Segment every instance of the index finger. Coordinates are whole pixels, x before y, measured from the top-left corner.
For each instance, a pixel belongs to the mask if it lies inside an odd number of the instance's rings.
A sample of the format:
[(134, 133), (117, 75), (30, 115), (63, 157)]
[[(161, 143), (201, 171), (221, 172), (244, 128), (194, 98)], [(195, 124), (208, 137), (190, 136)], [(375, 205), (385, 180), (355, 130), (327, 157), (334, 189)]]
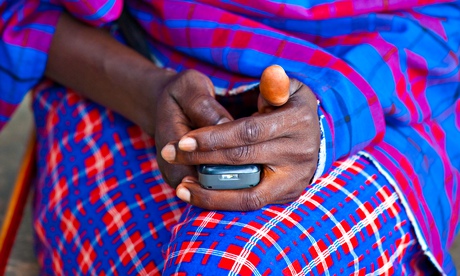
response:
[(187, 71), (180, 73), (177, 78), (177, 82), (168, 89), (171, 95), (181, 108), (181, 110), (190, 120), (193, 127), (201, 127), (220, 123), (233, 120), (232, 116), (230, 114), (214, 97), (214, 88), (210, 79), (201, 73), (193, 70), (187, 70)]
[[(275, 195), (282, 194), (282, 192), (274, 192), (273, 189), (270, 189), (270, 185), (264, 185), (262, 182), (258, 185), (252, 188), (233, 190), (213, 190), (205, 189), (191, 177), (186, 177), (177, 188), (176, 191), (177, 196), (188, 203), (205, 209), (212, 210), (245, 211), (257, 210), (272, 202)], [(265, 182), (267, 182), (265, 177)]]
[(288, 116), (287, 111), (282, 108), (270, 113), (260, 114), (213, 126), (208, 126), (188, 132), (185, 136), (181, 138), (178, 144), (179, 149), (185, 151), (211, 151), (246, 146), (264, 142), (288, 135), (294, 127), (304, 120), (298, 116)]

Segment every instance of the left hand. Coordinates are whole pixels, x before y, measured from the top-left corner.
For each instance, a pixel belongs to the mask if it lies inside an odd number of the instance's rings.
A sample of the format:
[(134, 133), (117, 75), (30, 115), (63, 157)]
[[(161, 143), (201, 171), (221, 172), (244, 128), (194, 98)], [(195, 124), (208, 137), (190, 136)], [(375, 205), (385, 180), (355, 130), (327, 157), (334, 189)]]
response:
[(227, 164), (231, 165), (254, 164), (264, 165), (260, 183), (252, 188), (237, 190), (209, 190), (202, 188), (195, 177), (191, 176), (185, 177), (176, 189), (176, 194), (185, 201), (196, 206), (212, 210), (225, 210), (246, 211), (259, 209), (268, 204), (278, 204), (287, 203), (297, 199), (311, 181), (316, 169), (320, 142), (320, 131), (317, 110), (317, 99), (309, 88), (295, 79), (291, 79), (289, 89), (290, 95), (287, 103), (279, 107), (273, 107), (269, 113), (258, 113), (248, 117), (218, 125), (204, 127), (190, 131), (178, 141), (168, 143), (176, 148), (174, 155), (169, 154), (167, 161), (172, 164), (190, 165), (209, 164)]

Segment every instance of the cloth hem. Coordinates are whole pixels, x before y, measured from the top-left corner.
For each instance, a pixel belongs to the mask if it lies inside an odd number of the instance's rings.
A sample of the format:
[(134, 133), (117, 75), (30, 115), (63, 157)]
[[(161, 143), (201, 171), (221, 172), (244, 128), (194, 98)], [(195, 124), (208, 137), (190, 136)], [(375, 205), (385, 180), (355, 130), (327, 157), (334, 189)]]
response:
[(325, 170), (327, 158), (326, 145), (326, 138), (323, 121), (325, 118), (323, 114), (321, 114), (319, 106), (320, 106), (320, 102), (321, 101), (317, 100), (318, 112), (320, 131), (321, 136), (320, 139), (320, 146), (318, 154), (318, 159), (317, 168), (315, 173), (313, 177), (312, 183), (313, 183), (322, 176)]

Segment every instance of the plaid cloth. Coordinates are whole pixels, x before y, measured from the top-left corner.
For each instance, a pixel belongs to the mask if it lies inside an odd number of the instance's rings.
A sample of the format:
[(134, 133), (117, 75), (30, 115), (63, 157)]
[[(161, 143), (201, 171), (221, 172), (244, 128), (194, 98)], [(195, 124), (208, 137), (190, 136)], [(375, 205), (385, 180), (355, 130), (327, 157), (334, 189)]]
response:
[[(326, 141), (326, 154), (325, 170), (331, 170), (334, 162), (348, 158), (363, 150), (368, 158), (374, 162), (398, 192), (423, 250), (434, 264), (446, 274), (455, 274), (447, 249), (452, 243), (457, 230), (459, 209), (458, 190), (460, 159), (460, 134), (459, 65), (460, 39), (457, 35), (460, 17), (460, 10), (458, 1), (265, 1), (208, 1), (162, 0), (154, 1), (126, 0), (131, 12), (152, 38), (149, 42), (158, 64), (180, 70), (195, 68), (210, 76), (221, 95), (239, 93), (255, 83), (265, 67), (274, 63), (282, 65), (291, 77), (297, 78), (312, 88), (319, 100)], [(91, 1), (51, 0), (10, 1), (2, 0), (0, 4), (0, 84), (0, 127), (6, 123), (25, 93), (39, 82), (42, 76), (49, 46), (59, 14), (65, 9), (79, 19), (94, 26), (105, 26), (118, 17), (122, 7), (122, 0), (95, 0)], [(96, 153), (110, 153), (111, 144), (99, 145)], [(78, 124), (70, 120), (69, 127)]]
[(37, 184), (33, 219), (37, 237), (37, 250), (43, 274), (124, 275), (279, 275), (348, 275), (352, 274), (399, 275), (413, 275), (418, 272), (431, 273), (434, 267), (422, 267), (427, 261), (399, 197), (387, 179), (369, 159), (359, 154), (334, 164), (331, 171), (305, 190), (299, 199), (289, 204), (268, 206), (255, 212), (214, 212), (187, 205), (175, 196), (174, 192), (162, 179), (156, 163), (154, 141), (130, 122), (98, 105), (84, 100), (74, 93), (49, 83), (39, 87), (33, 103), (38, 131), (39, 180)]

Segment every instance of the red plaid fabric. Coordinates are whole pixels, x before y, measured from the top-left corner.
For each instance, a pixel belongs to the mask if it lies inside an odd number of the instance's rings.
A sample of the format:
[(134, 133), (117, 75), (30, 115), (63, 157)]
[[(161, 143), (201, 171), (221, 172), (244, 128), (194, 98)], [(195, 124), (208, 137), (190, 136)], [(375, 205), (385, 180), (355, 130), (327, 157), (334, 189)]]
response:
[(299, 199), (289, 204), (268, 206), (256, 212), (212, 212), (189, 206), (179, 200), (172, 189), (163, 182), (156, 163), (154, 141), (125, 119), (93, 103), (86, 101), (64, 88), (45, 82), (36, 93), (34, 103), (38, 133), (39, 178), (37, 183), (34, 218), (34, 224), (37, 230), (37, 250), (43, 274), (124, 275), (306, 275), (413, 275), (417, 270), (430, 271), (431, 267), (420, 267), (426, 261), (398, 195), (388, 181), (368, 158), (356, 155), (335, 164), (331, 171), (305, 190)]
[[(309, 86), (320, 102), (319, 108), (325, 141), (319, 174), (330, 169), (335, 161), (352, 156), (365, 149), (383, 172), (392, 179), (415, 228), (422, 248), (443, 273), (455, 275), (455, 271), (448, 250), (457, 235), (459, 221), (460, 141), (460, 42), (458, 34), (460, 23), (460, 0), (397, 0), (393, 1), (371, 0), (258, 1), (220, 0), (84, 0), (0, 0), (0, 129), (4, 126), (25, 94), (43, 79), (49, 48), (59, 16), (64, 10), (78, 19), (94, 27), (113, 26), (125, 2), (134, 19), (146, 30), (151, 53), (157, 64), (180, 71), (193, 68), (209, 76), (219, 95), (237, 94), (256, 84), (264, 68), (274, 63), (281, 65), (289, 75)], [(106, 185), (113, 202), (107, 199), (103, 208), (111, 208), (126, 194), (112, 195), (122, 185), (112, 172), (113, 168), (122, 172), (127, 182), (137, 180), (138, 174), (149, 172), (152, 156), (142, 155), (143, 165), (128, 168), (117, 163), (120, 158), (129, 163), (138, 164), (138, 160), (126, 161), (131, 150), (142, 151), (142, 146), (134, 144), (123, 135), (117, 133), (109, 137), (103, 133), (113, 125), (105, 125), (106, 120), (116, 125), (119, 119), (102, 109), (78, 110), (70, 117), (48, 117), (47, 128), (62, 127), (54, 131), (62, 135), (51, 140), (41, 155), (50, 154), (51, 169), (43, 175), (52, 179), (53, 186), (60, 181), (98, 186), (107, 175), (113, 178)], [(148, 209), (145, 198), (135, 193), (137, 207)], [(68, 203), (86, 212), (85, 201)], [(66, 151), (78, 149), (84, 157), (70, 156)], [(105, 193), (106, 187), (101, 187), (92, 198), (95, 205), (98, 201), (97, 192)], [(67, 186), (69, 194), (65, 198), (74, 198), (73, 190)], [(369, 212), (369, 206), (362, 206), (362, 216)], [(164, 214), (169, 220), (168, 227), (174, 224), (172, 216)], [(61, 164), (70, 162), (76, 166), (63, 168)], [(119, 131), (138, 132), (136, 127)], [(55, 202), (55, 208), (60, 209), (60, 202)], [(71, 169), (73, 174), (61, 174)], [(39, 236), (43, 233), (37, 224)], [(366, 231), (375, 231), (372, 225)]]

